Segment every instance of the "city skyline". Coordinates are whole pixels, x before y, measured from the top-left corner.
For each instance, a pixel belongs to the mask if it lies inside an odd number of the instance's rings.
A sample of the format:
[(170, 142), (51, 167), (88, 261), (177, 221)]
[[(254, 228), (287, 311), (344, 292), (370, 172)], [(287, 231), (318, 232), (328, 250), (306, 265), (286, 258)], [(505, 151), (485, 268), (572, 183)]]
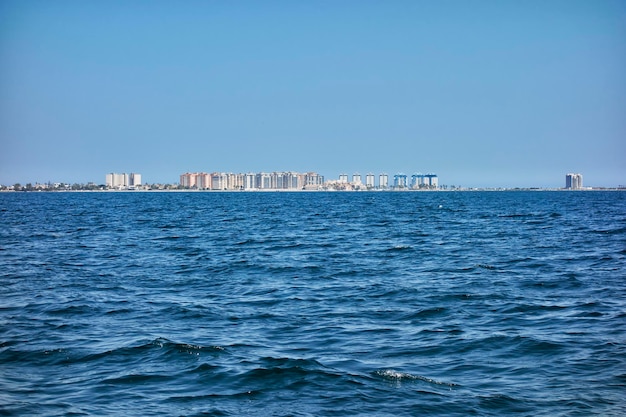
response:
[(345, 174), (340, 174), (339, 179), (328, 179), (316, 172), (308, 172), (304, 173), (291, 171), (287, 172), (274, 171), (272, 172), (249, 172), (243, 173), (221, 172), (187, 172), (180, 175), (179, 186), (190, 189), (213, 190), (317, 190), (325, 189), (348, 190), (385, 189), (389, 188), (398, 189), (438, 189), (440, 185), (437, 174), (431, 173), (426, 174), (416, 173), (409, 176), (402, 173), (393, 174), (393, 182), (389, 184), (389, 174), (380, 172), (376, 183), (376, 176), (370, 172), (366, 176), (366, 182), (362, 183), (360, 174), (354, 173), (350, 182)]
[(196, 172), (209, 165), (219, 171), (315, 170), (330, 178), (357, 172), (404, 172), (410, 176), (414, 167), (444, 175), (444, 183), (468, 187), (562, 187), (564, 172), (584, 172), (586, 185), (613, 187), (626, 184), (626, 121), (623, 116), (626, 109), (626, 2), (615, 0), (494, 1), (441, 1), (415, 0), (324, 2), (147, 2), (104, 2), (8, 0), (0, 4), (0, 183), (63, 181), (100, 183), (102, 172), (135, 170), (154, 183), (175, 182), (180, 172)]
[(410, 176), (399, 171), (391, 175), (385, 172), (377, 174), (369, 172), (363, 176), (359, 172), (355, 172), (350, 176), (344, 172), (336, 178), (328, 178), (314, 171), (302, 172), (289, 171), (235, 172), (199, 171), (197, 172), (187, 172), (179, 175), (178, 181), (156, 182), (142, 181), (142, 174), (136, 172), (128, 173), (106, 173), (104, 182), (84, 181), (75, 182), (49, 181), (17, 182), (13, 184), (0, 184), (0, 188), (5, 189), (17, 186), (33, 189), (57, 188), (61, 185), (72, 188), (84, 186), (92, 190), (100, 188), (113, 189), (148, 189), (156, 185), (179, 186), (189, 189), (214, 190), (295, 189), (306, 189), (311, 190), (332, 188), (338, 190), (397, 189), (561, 189), (577, 190), (588, 189), (625, 189), (626, 185), (608, 187), (604, 186), (583, 186), (583, 175), (579, 173), (565, 173), (565, 185), (558, 187), (469, 187), (453, 184), (440, 183), (438, 175), (432, 172), (425, 174), (415, 171)]
[(395, 190), (522, 190), (593, 190), (626, 189), (625, 184), (614, 187), (594, 186), (584, 186), (582, 173), (565, 173), (565, 184), (561, 187), (466, 187), (458, 185), (440, 184), (438, 175), (434, 173), (424, 174), (417, 172), (411, 175), (400, 173), (393, 174), (390, 182), (390, 175), (385, 172), (376, 175), (369, 171), (364, 177), (357, 171), (350, 176), (344, 172), (337, 177), (329, 179), (316, 172), (273, 171), (236, 173), (230, 172), (209, 172), (201, 171), (180, 174), (178, 182), (156, 183), (142, 180), (142, 174), (136, 172), (130, 173), (117, 173), (111, 172), (106, 174), (104, 183), (85, 182), (77, 183), (52, 182), (18, 183), (12, 185), (0, 184), (0, 191), (41, 191), (45, 190), (52, 191), (83, 190), (93, 191), (102, 190), (192, 190), (219, 191), (295, 191), (299, 190), (318, 191), (350, 191)]

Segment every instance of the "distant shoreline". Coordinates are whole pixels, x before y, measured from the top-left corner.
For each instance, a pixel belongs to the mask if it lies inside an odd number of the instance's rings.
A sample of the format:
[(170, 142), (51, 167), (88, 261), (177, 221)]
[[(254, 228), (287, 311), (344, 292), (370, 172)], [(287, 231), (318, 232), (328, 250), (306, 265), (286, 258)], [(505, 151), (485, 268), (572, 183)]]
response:
[(425, 190), (400, 189), (348, 190), (320, 189), (321, 190), (267, 189), (241, 190), (177, 189), (140, 189), (128, 190), (124, 189), (120, 190), (113, 189), (97, 190), (45, 189), (23, 190), (16, 190), (8, 189), (0, 190), (0, 193), (171, 193), (272, 193), (370, 193), (424, 193), (443, 192), (447, 193), (456, 192), (587, 192), (610, 191), (626, 191), (626, 187), (591, 187), (583, 189), (549, 188), (537, 188), (533, 187), (527, 188), (518, 187), (510, 188), (499, 188), (481, 187), (471, 188)]

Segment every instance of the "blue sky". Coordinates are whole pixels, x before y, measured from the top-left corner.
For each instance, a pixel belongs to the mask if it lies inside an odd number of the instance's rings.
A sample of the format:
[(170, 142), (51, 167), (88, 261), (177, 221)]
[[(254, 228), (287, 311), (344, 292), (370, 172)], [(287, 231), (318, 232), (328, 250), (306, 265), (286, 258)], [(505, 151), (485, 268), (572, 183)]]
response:
[(177, 182), (180, 174), (187, 171), (316, 171), (331, 179), (345, 174), (437, 172), (442, 185), (563, 187), (566, 172), (582, 172), (586, 185), (611, 186), (626, 184), (626, 2), (606, 0), (442, 1), (64, 1), (6, 0), (0, 3), (0, 184), (57, 181), (103, 183), (107, 172), (140, 172), (145, 182)]

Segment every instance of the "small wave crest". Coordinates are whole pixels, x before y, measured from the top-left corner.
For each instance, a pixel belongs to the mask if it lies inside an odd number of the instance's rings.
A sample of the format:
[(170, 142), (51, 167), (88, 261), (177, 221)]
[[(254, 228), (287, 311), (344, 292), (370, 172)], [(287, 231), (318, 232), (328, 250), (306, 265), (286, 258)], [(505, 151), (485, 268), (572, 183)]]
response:
[(447, 382), (439, 381), (434, 379), (419, 375), (415, 375), (408, 373), (397, 371), (393, 369), (381, 369), (373, 372), (374, 376), (388, 381), (397, 382), (425, 382), (430, 384), (451, 387), (455, 387), (459, 385)]
[(397, 244), (399, 245), (395, 245), (392, 247), (385, 249), (385, 252), (396, 252), (409, 251), (413, 250), (413, 247), (411, 245), (401, 244)]
[(225, 352), (227, 348), (220, 346), (206, 346), (184, 343), (174, 342), (164, 338), (158, 338), (146, 343), (134, 346), (125, 346), (102, 352), (91, 354), (80, 358), (76, 358), (75, 361), (84, 362), (97, 361), (110, 358), (118, 358), (125, 361), (131, 361), (143, 358), (156, 355), (162, 359), (170, 357), (176, 357), (182, 354), (199, 356), (205, 354), (215, 355)]

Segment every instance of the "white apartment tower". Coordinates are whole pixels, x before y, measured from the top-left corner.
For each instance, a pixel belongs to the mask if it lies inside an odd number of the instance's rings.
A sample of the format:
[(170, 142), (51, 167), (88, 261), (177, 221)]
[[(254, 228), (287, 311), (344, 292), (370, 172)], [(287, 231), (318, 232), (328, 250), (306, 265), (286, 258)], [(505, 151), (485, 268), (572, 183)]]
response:
[(424, 176), (425, 178), (425, 184), (430, 188), (438, 188), (438, 177), (437, 175), (433, 173), (429, 173)]
[(582, 174), (578, 173), (569, 173), (567, 174), (566, 175), (566, 184), (565, 188), (568, 189), (577, 190), (582, 189), (583, 185), (583, 179)]
[(388, 175), (385, 173), (381, 173), (379, 176), (379, 187), (382, 188), (387, 188), (388, 186)]
[(256, 175), (253, 173), (248, 173), (244, 174), (244, 183), (243, 188), (247, 190), (255, 189), (256, 188), (255, 179)]
[(106, 175), (106, 180), (105, 178), (107, 188), (124, 188), (140, 186), (142, 182), (141, 178), (141, 174), (135, 173), (129, 173), (131, 174), (123, 173), (110, 173)]
[(110, 173), (106, 175), (106, 186), (109, 188), (121, 188), (126, 186), (126, 174)]
[(134, 187), (142, 185), (141, 174), (135, 173), (131, 173), (129, 174), (128, 175), (128, 179), (127, 186), (132, 186)]

